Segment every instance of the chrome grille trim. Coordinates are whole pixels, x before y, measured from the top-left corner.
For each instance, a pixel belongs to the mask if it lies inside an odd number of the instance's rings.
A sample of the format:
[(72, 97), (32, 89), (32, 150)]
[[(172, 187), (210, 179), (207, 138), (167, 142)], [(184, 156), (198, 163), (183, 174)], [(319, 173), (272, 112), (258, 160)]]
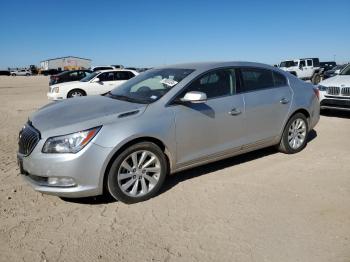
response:
[(341, 91), (341, 94), (345, 96), (350, 96), (350, 87), (343, 87)]
[(39, 141), (41, 137), (40, 132), (36, 129), (29, 123), (27, 123), (20, 132), (19, 135), (18, 144), (19, 148), (18, 153), (25, 155), (23, 156), (28, 156), (32, 152)]
[(327, 94), (332, 95), (339, 95), (340, 93), (340, 88), (338, 87), (329, 86), (331, 87), (327, 87)]

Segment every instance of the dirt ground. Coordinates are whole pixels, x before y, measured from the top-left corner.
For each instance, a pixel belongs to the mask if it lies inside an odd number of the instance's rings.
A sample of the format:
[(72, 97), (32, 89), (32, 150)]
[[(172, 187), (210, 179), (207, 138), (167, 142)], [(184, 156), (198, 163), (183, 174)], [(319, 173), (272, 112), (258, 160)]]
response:
[(21, 179), (16, 162), (17, 138), (18, 132), (30, 113), (47, 103), (48, 77), (11, 77), (1, 76), (0, 81), (0, 261), (280, 261), (318, 261), (350, 261), (350, 113), (329, 113), (321, 117), (319, 124), (311, 134), (307, 148), (299, 154), (286, 155), (269, 148), (180, 173), (168, 179), (162, 192), (156, 197), (143, 203), (128, 205), (100, 197), (74, 200), (69, 200), (37, 193)]

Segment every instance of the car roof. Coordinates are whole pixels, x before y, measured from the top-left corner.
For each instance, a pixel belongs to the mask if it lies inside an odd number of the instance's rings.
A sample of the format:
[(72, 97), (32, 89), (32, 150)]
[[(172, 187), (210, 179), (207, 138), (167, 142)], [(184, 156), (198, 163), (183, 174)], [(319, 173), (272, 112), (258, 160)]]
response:
[(260, 67), (272, 69), (276, 69), (275, 67), (265, 64), (255, 62), (233, 61), (231, 62), (207, 62), (187, 63), (177, 64), (158, 67), (159, 68), (180, 68), (185, 69), (204, 70), (208, 70), (223, 67)]
[(132, 72), (138, 74), (139, 74), (137, 71), (129, 69), (108, 69), (104, 70), (100, 70), (94, 71), (99, 73), (104, 72), (118, 72), (123, 71)]
[(74, 72), (82, 72), (80, 71), (89, 72), (93, 72), (91, 70), (85, 69), (79, 69), (75, 70), (66, 70), (59, 73), (56, 75), (60, 75)]

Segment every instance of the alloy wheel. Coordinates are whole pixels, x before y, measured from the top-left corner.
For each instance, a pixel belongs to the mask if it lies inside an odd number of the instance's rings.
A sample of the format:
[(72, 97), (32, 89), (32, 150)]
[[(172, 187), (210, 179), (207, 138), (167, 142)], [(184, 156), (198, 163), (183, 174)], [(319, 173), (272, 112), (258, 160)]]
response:
[(142, 151), (137, 151), (130, 154), (123, 160), (119, 168), (117, 176), (119, 188), (127, 195), (133, 197), (140, 197), (145, 195), (152, 191), (152, 190), (157, 184), (159, 180), (161, 172), (161, 166), (160, 161), (157, 156), (153, 153), (149, 151), (145, 150), (140, 150)]
[(300, 118), (298, 118), (294, 120), (290, 126), (288, 132), (288, 142), (291, 148), (296, 149), (300, 148), (303, 144), (306, 138), (307, 131), (306, 128), (306, 124), (304, 120)]
[(79, 97), (83, 96), (81, 92), (77, 91), (73, 91), (75, 92), (72, 92), (71, 97)]

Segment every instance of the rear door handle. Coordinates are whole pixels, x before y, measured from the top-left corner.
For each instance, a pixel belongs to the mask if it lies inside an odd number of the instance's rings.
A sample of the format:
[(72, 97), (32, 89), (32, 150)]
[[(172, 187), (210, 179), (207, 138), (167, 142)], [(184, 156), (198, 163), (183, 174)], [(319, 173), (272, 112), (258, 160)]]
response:
[(234, 116), (238, 115), (242, 113), (241, 110), (240, 110), (236, 108), (232, 108), (230, 112), (228, 112), (229, 115)]
[(285, 98), (282, 98), (280, 101), (281, 104), (285, 104), (289, 103), (289, 99)]

